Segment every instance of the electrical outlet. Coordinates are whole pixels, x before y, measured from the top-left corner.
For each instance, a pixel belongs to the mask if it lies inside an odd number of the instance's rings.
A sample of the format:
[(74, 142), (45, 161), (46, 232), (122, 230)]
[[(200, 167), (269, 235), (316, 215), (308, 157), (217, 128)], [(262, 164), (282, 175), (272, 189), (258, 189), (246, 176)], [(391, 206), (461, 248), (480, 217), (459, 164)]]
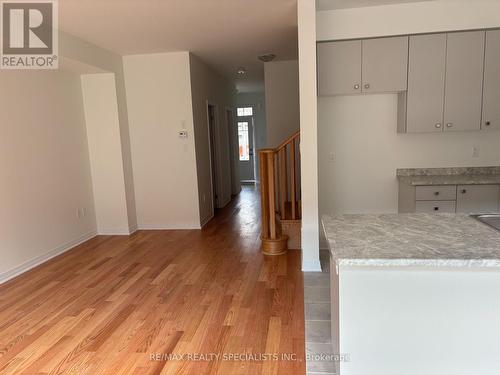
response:
[(480, 150), (478, 146), (474, 146), (472, 149), (472, 157), (476, 158), (480, 156)]
[(329, 161), (335, 161), (335, 156), (333, 152), (329, 153)]
[(87, 213), (87, 209), (85, 208), (77, 208), (77, 210), (76, 215), (77, 219), (81, 219), (85, 217)]

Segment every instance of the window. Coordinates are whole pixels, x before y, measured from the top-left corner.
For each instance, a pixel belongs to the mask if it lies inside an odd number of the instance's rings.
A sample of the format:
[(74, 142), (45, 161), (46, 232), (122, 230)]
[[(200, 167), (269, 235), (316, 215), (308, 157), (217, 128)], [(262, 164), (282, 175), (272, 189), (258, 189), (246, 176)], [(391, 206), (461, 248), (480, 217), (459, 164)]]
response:
[(252, 116), (253, 114), (253, 108), (251, 107), (239, 107), (241, 108), (237, 108), (237, 115), (238, 117), (247, 116)]
[(238, 122), (238, 126), (239, 148), (239, 160), (242, 161), (249, 161), (250, 159), (250, 148), (249, 139), (248, 122)]

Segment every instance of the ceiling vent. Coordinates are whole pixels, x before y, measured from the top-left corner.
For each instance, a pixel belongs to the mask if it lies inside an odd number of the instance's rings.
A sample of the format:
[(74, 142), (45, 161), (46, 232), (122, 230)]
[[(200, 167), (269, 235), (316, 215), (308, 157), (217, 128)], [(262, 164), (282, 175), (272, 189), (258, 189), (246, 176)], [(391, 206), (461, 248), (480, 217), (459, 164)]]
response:
[(258, 59), (264, 62), (269, 62), (275, 59), (276, 57), (276, 55), (274, 54), (268, 53), (270, 54), (266, 54), (260, 55), (259, 54)]

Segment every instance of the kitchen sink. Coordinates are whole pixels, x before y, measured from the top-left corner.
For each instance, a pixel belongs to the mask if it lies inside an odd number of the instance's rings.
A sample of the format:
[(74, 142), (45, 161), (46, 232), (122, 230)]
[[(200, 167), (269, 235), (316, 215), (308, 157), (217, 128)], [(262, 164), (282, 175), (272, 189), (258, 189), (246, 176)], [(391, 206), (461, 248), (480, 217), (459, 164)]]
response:
[(470, 215), (483, 223), (484, 223), (500, 231), (500, 214), (483, 214), (479, 215)]

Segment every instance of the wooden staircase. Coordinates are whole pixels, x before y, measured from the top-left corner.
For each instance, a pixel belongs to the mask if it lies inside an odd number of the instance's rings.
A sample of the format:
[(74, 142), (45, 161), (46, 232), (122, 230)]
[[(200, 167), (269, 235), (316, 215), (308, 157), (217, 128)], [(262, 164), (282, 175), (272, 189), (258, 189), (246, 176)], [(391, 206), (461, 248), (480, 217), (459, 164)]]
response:
[(297, 131), (275, 149), (264, 149), (259, 151), (260, 166), (262, 216), (262, 250), (265, 255), (277, 255), (285, 253), (289, 249), (300, 249), (301, 241), (301, 210), (300, 187), (300, 132)]

